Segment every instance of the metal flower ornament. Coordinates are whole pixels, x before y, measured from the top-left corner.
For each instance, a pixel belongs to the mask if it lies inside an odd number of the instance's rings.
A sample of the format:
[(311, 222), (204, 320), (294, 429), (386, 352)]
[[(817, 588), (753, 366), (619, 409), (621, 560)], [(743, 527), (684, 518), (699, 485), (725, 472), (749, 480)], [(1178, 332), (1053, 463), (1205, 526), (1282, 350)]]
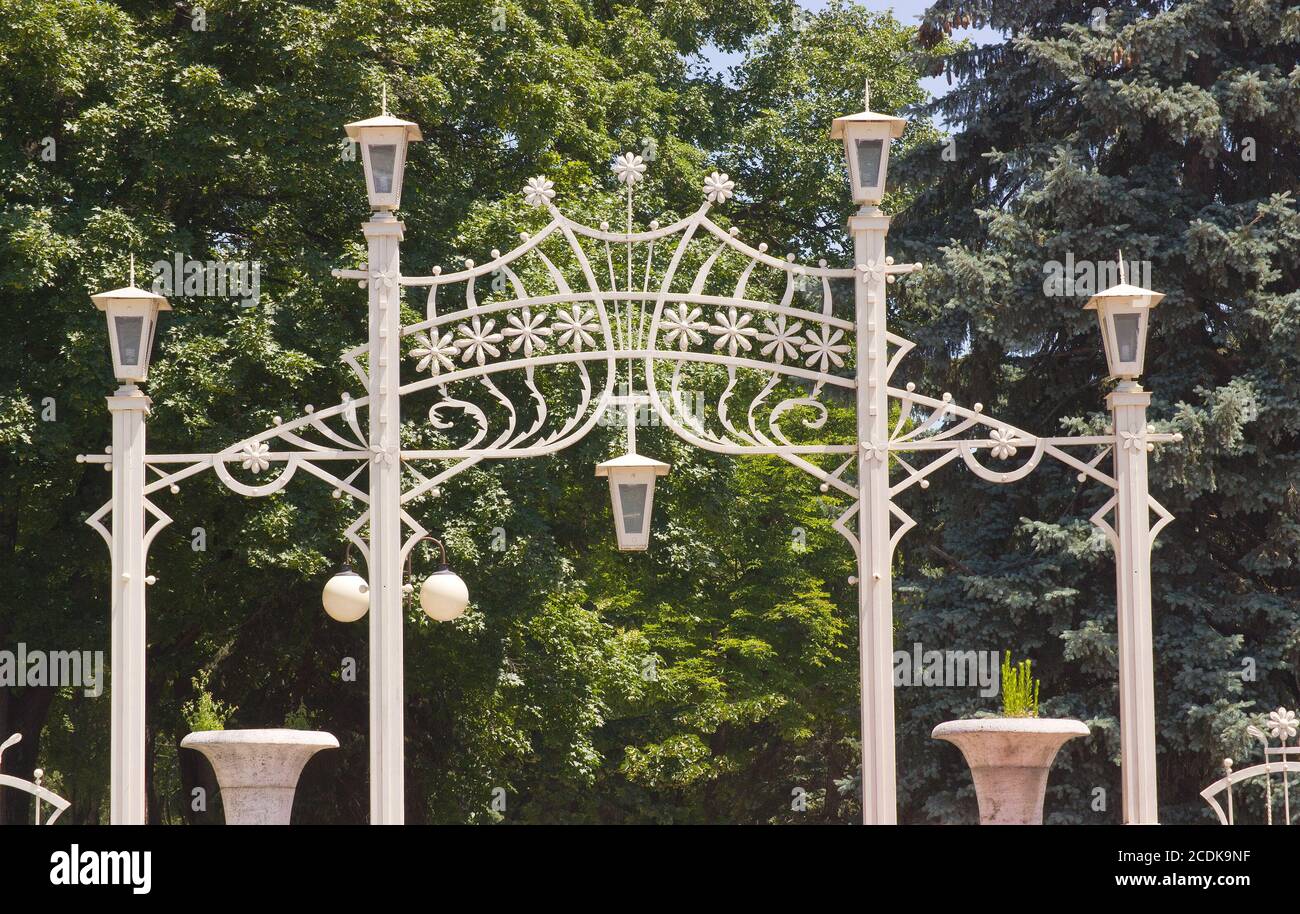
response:
[(723, 204), (733, 195), (735, 184), (725, 173), (714, 172), (704, 181), (704, 190), (706, 198), (711, 204)]
[(629, 152), (621, 155), (616, 158), (612, 169), (619, 181), (627, 186), (629, 190), (639, 181), (643, 179), (647, 169), (642, 156)]
[[(456, 268), (408, 275), (401, 266), (402, 223), (397, 218), (407, 144), (421, 139), (417, 125), (385, 115), (346, 127), (360, 145), (372, 218), (364, 225), (368, 262), (332, 272), (367, 289), (370, 338), (341, 356), (361, 390), (207, 454), (147, 454), (142, 430), (149, 399), (137, 387), (147, 365), (119, 365), (124, 386), (108, 403), (124, 420), (112, 454), (82, 457), (113, 468), (114, 499), (88, 519), (114, 551), (116, 637), (139, 661), (113, 663), (113, 676), (130, 680), (112, 720), (127, 750), (114, 756), (114, 821), (139, 821), (143, 814), (143, 711), (123, 703), (142, 694), (144, 569), (150, 542), (171, 519), (151, 499), (207, 468), (240, 495), (265, 496), (282, 490), (300, 469), (358, 507), (344, 535), (370, 569), (355, 619), (370, 607), (372, 726), (371, 822), (399, 822), (403, 814), (402, 566), (435, 518), (442, 485), (485, 462), (554, 454), (584, 439), (610, 414), (626, 419), (625, 453), (594, 468), (608, 483), (619, 548), (641, 550), (650, 544), (655, 482), (670, 466), (637, 452), (637, 416), (647, 416), (686, 443), (724, 455), (769, 455), (801, 469), (819, 489), (857, 559), (862, 679), (864, 822), (891, 823), (895, 816), (891, 569), (894, 550), (914, 522), (897, 501), (957, 458), (981, 480), (1005, 484), (1024, 478), (1049, 456), (1103, 489), (1093, 519), (1117, 550), (1121, 675), (1140, 677), (1120, 689), (1125, 821), (1154, 821), (1154, 713), (1151, 698), (1149, 549), (1171, 516), (1146, 493), (1146, 455), (1153, 445), (1177, 439), (1146, 427), (1147, 394), (1136, 385), (1154, 293), (1125, 284), (1093, 298), (1118, 388), (1108, 399), (1116, 424), (1103, 435), (1044, 438), (957, 403), (951, 395), (928, 396), (894, 378), (913, 344), (888, 329), (887, 287), (921, 268), (885, 255), (889, 219), (876, 205), (884, 198), (890, 143), (906, 126), (900, 118), (868, 111), (834, 120), (831, 137), (843, 140), (853, 199), (862, 206), (849, 220), (852, 261), (838, 267), (770, 254), (767, 242), (746, 240), (714, 210), (736, 199), (737, 182), (719, 170), (701, 179), (699, 206), (679, 218), (637, 224), (637, 197), (650, 165), (634, 151), (613, 158), (608, 188), (624, 201), (622, 229), (580, 222), (563, 213), (556, 184), (544, 174), (529, 178), (520, 192), (540, 228), (520, 233), (517, 247)], [(94, 297), (112, 321), (144, 314), (154, 319), (167, 302), (133, 287)], [(401, 294), (424, 297), (424, 319), (402, 324)], [(103, 523), (115, 503), (144, 509), (113, 516), (111, 532)], [(836, 408), (852, 409), (853, 423), (827, 422)]]
[(555, 197), (554, 184), (548, 179), (541, 176), (530, 178), (524, 190), (525, 199), (528, 205), (535, 207), (544, 205)]

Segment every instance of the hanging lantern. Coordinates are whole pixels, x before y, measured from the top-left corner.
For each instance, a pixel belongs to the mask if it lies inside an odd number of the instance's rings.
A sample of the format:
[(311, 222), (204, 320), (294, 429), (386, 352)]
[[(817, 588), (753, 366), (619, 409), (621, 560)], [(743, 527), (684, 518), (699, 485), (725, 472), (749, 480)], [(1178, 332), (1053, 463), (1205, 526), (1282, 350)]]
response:
[(670, 468), (668, 464), (630, 452), (620, 457), (601, 463), (596, 468), (596, 476), (608, 476), (614, 515), (618, 548), (622, 551), (640, 551), (648, 548), (655, 482), (657, 477), (666, 475)]
[(370, 603), (370, 590), (367, 581), (354, 571), (350, 563), (351, 544), (350, 543), (344, 561), (337, 572), (326, 583), (322, 596), (323, 607), (328, 615), (333, 619), (340, 622), (355, 622), (365, 616), (368, 611)]

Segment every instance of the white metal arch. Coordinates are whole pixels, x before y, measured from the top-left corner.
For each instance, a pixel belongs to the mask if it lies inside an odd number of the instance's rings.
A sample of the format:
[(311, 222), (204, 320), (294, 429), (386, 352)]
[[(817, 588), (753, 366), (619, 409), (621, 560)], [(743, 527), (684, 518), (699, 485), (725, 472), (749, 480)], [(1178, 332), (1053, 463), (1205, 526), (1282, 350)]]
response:
[[(372, 611), (372, 822), (402, 820), (400, 565), (426, 531), (407, 506), (483, 460), (535, 457), (560, 451), (587, 436), (610, 408), (642, 405), (683, 441), (718, 454), (778, 456), (849, 501), (833, 525), (857, 554), (863, 683), (864, 821), (893, 823), (895, 800), (890, 561), (899, 540), (916, 523), (893, 499), (957, 458), (986, 482), (1009, 483), (1026, 477), (1048, 456), (1116, 492), (1092, 518), (1120, 555), (1122, 678), (1149, 682), (1149, 550), (1170, 515), (1147, 494), (1145, 453), (1157, 443), (1177, 439), (1145, 426), (1145, 394), (1128, 393), (1112, 402), (1117, 424), (1105, 436), (1039, 437), (973, 409), (889, 383), (913, 344), (886, 329), (885, 286), (921, 265), (895, 263), (884, 254), (889, 218), (866, 207), (849, 221), (856, 249), (852, 268), (802, 264), (749, 245), (709, 217), (712, 207), (733, 196), (734, 183), (716, 172), (704, 183), (706, 201), (690, 215), (640, 231), (633, 224), (633, 196), (640, 175), (627, 155), (615, 168), (628, 193), (625, 231), (589, 227), (562, 214), (549, 179), (530, 179), (524, 198), (550, 215), (546, 226), (511, 250), (453, 272), (406, 277), (400, 269), (401, 223), (381, 213), (364, 226), (371, 246), (367, 265), (333, 273), (368, 289), (371, 315), (369, 342), (342, 355), (364, 391), (206, 454), (142, 454), (141, 461), (157, 477), (144, 483), (139, 497), (154, 520), (130, 556), (138, 563), (169, 518), (149, 497), (209, 467), (230, 490), (254, 498), (281, 491), (301, 468), (365, 507), (345, 532), (366, 559), (382, 613)], [(1123, 689), (1126, 821), (1154, 821), (1154, 723), (1148, 690)], [(700, 417), (682, 410), (684, 371), (711, 365), (726, 371), (726, 386)], [(454, 440), (437, 448), (402, 448), (398, 434), (402, 404), (430, 397), (424, 412), (430, 427)], [(838, 444), (818, 440), (829, 415), (828, 389), (852, 394), (857, 421), (855, 438)], [(578, 400), (564, 411), (554, 409), (537, 375), (554, 369), (576, 374)], [(425, 320), (402, 326), (399, 308), (401, 289), (427, 289)], [(112, 501), (87, 519), (113, 549), (117, 574), (120, 545), (103, 523)], [(525, 402), (517, 403), (497, 380), (521, 376)], [(836, 313), (836, 291), (851, 287), (853, 299)], [(413, 359), (415, 379), (402, 380), (401, 358)], [(820, 306), (802, 306), (799, 297), (820, 291)], [(1137, 649), (1126, 647), (1126, 632), (1136, 631)], [(618, 392), (621, 367), (626, 369), (626, 393)], [(1115, 471), (1100, 469), (1110, 455)], [(735, 266), (718, 271), (724, 256)]]

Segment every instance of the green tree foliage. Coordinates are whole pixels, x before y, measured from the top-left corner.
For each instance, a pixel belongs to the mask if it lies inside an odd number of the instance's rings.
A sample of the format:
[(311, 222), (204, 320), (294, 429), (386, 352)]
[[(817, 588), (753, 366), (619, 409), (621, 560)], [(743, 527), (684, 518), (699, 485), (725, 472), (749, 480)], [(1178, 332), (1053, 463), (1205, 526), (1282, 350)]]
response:
[[(850, 204), (827, 122), (855, 105), (868, 72), (877, 106), (889, 110), (921, 100), (915, 68), (901, 53), (909, 34), (890, 18), (845, 5), (796, 24), (790, 2), (693, 0), (665, 3), (522, 2), (214, 0), (198, 5), (17, 0), (0, 5), (0, 299), (10, 331), (0, 335), (0, 567), (10, 584), (0, 616), (0, 645), (108, 650), (107, 554), (83, 520), (108, 497), (108, 475), (73, 456), (109, 444), (104, 397), (112, 388), (102, 320), (85, 296), (121, 284), (132, 251), (143, 274), (154, 259), (255, 260), (262, 264), (260, 305), (175, 294), (150, 373), (152, 452), (213, 451), (351, 387), (339, 355), (366, 337), (365, 296), (328, 273), (365, 259), (358, 224), (367, 216), (359, 163), (348, 159), (340, 125), (374, 113), (385, 79), (396, 111), (421, 125), (426, 141), (412, 148), (403, 201), (404, 263), (414, 272), (509, 247), (534, 218), (518, 194), (529, 175), (549, 174), (575, 216), (594, 223), (619, 211), (609, 161), (627, 148), (654, 155), (636, 215), (640, 222), (695, 208), (703, 178), (716, 167), (737, 177), (746, 198), (727, 210), (747, 234), (810, 257), (837, 254)], [(856, 604), (852, 558), (812, 480), (783, 463), (705, 455), (652, 428), (642, 449), (674, 464), (657, 497), (653, 550), (632, 556), (614, 550), (606, 486), (591, 471), (622, 439), (603, 431), (551, 459), (486, 463), (457, 477), (418, 509), (426, 525), (443, 537), (475, 603), (459, 622), (436, 626), (412, 608), (406, 626), (407, 821), (853, 821), (857, 801), (841, 790), (857, 765)], [(343, 747), (307, 769), (297, 816), (309, 822), (364, 822), (367, 808), (366, 626), (333, 624), (320, 609), (320, 592), (355, 510), (310, 479), (263, 500), (235, 497), (207, 475), (157, 498), (175, 521), (152, 546), (149, 625), (150, 819), (210, 821), (188, 808), (189, 787), (213, 784), (204, 763), (175, 748), (188, 728), (182, 709), (206, 691), (236, 709), (226, 727), (315, 726), (337, 734)], [(0, 729), (25, 732), (16, 768), (45, 764), (76, 804), (67, 821), (103, 820), (107, 793), (107, 701), (34, 689), (0, 691)], [(750, 52), (730, 81), (713, 76), (691, 57), (708, 43)], [(433, 440), (415, 413), (403, 433), (408, 442)], [(41, 421), (42, 398), (53, 397), (58, 420)]]
[[(1045, 261), (1128, 259), (1151, 261), (1151, 284), (1168, 295), (1154, 313), (1144, 383), (1154, 396), (1150, 414), (1157, 429), (1182, 431), (1186, 440), (1153, 453), (1152, 491), (1178, 518), (1161, 536), (1154, 553), (1156, 691), (1162, 821), (1206, 820), (1197, 792), (1216, 777), (1217, 759), (1247, 757), (1243, 720), (1273, 706), (1296, 704), (1300, 538), (1296, 437), (1300, 432), (1300, 218), (1295, 199), (1300, 168), (1300, 10), (1277, 0), (1197, 0), (1112, 4), (1093, 20), (1088, 5), (1037, 0), (1016, 4), (955, 1), (934, 4), (921, 31), (922, 43), (941, 41), (956, 23), (990, 24), (1006, 38), (986, 47), (934, 55), (927, 67), (955, 78), (954, 90), (930, 109), (953, 127), (952, 140), (917, 150), (900, 169), (921, 192), (893, 233), (910, 244), (908, 256), (937, 263), (898, 314), (921, 348), (910, 360), (914, 379), (1042, 434), (1104, 429), (1105, 363), (1094, 319), (1080, 309), (1087, 297), (1045, 295)], [(1048, 801), (1049, 816), (1059, 821), (1114, 822), (1119, 815), (1116, 643), (1112, 551), (1086, 520), (1108, 495), (1064, 468), (1049, 467), (1007, 489), (985, 485), (963, 472), (905, 506), (922, 522), (909, 537), (904, 638), (934, 645), (1029, 651), (1054, 689), (1043, 714), (1085, 719), (1094, 735), (1064, 750)], [(908, 818), (974, 818), (958, 759), (929, 745), (931, 723), (973, 709), (965, 697), (919, 689), (899, 698)], [(1105, 809), (1097, 809), (1095, 787), (1107, 791)]]

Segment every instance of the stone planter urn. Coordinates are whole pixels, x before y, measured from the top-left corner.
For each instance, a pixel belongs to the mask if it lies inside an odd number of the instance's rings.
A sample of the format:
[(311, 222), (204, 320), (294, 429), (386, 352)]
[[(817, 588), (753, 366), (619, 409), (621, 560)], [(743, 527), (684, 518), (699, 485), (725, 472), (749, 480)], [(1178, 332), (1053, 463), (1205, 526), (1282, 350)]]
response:
[(953, 743), (960, 749), (972, 773), (982, 825), (1041, 825), (1048, 773), (1061, 746), (1071, 739), (1089, 734), (1089, 728), (1077, 719), (989, 718), (945, 722), (934, 728), (932, 737)]
[(183, 738), (180, 745), (203, 753), (211, 764), (220, 787), (226, 825), (288, 825), (299, 776), (309, 759), (320, 750), (339, 747), (337, 739), (330, 733), (288, 729), (245, 729), (192, 732)]

